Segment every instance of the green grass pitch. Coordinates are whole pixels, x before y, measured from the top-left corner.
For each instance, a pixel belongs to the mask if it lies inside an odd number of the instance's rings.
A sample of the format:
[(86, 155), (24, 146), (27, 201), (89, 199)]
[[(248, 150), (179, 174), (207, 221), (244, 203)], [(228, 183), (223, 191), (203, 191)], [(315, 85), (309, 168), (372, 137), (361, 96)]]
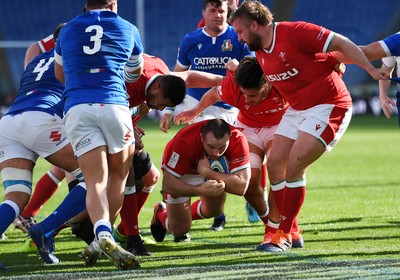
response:
[[(247, 220), (243, 198), (230, 195), (226, 205), (227, 224), (225, 230), (216, 233), (208, 230), (212, 220), (194, 221), (191, 233), (192, 242), (186, 244), (174, 242), (169, 234), (163, 243), (145, 245), (154, 255), (150, 257), (139, 257), (142, 264), (139, 270), (119, 271), (103, 255), (95, 267), (85, 267), (78, 256), (85, 246), (84, 242), (75, 238), (67, 228), (56, 237), (56, 256), (62, 261), (56, 266), (43, 266), (35, 253), (21, 252), (26, 235), (10, 226), (6, 232), (7, 239), (0, 242), (0, 261), (7, 265), (8, 270), (0, 273), (0, 279), (206, 279), (400, 279), (400, 153), (398, 147), (400, 136), (396, 116), (387, 121), (384, 117), (355, 116), (347, 132), (332, 152), (324, 155), (310, 168), (307, 177), (307, 189), (306, 200), (299, 216), (299, 223), (304, 232), (305, 248), (292, 250), (282, 254), (269, 254), (256, 251), (255, 246), (261, 242), (264, 229), (261, 223), (250, 224)], [(156, 166), (160, 166), (161, 155), (166, 142), (172, 138), (178, 127), (166, 134), (158, 131), (158, 122), (144, 121), (141, 125), (146, 131), (144, 138), (145, 144)], [(150, 196), (140, 216), (141, 233), (147, 240), (152, 240), (149, 228), (154, 204), (161, 199), (159, 183)], [(41, 220), (49, 214), (67, 193), (64, 183), (53, 198), (40, 210), (37, 220)], [(38, 180), (50, 165), (40, 160), (34, 173), (34, 181)], [(0, 198), (4, 198), (1, 187)]]

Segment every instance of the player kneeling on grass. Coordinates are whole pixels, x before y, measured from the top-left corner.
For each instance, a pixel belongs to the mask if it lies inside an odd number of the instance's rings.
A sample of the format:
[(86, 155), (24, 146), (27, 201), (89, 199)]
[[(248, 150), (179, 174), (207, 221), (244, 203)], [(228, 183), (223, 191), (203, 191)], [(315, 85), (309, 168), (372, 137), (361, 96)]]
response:
[[(191, 240), (188, 234), (193, 220), (216, 217), (223, 213), (227, 193), (243, 196), (247, 189), (250, 178), (249, 149), (245, 136), (237, 129), (220, 119), (213, 119), (200, 122), (190, 125), (180, 130), (176, 135), (167, 145), (164, 151), (162, 162), (163, 179), (162, 186), (166, 203), (160, 202), (155, 205), (153, 218), (150, 227), (154, 239), (159, 242), (163, 241), (168, 230), (172, 233), (175, 242)], [(226, 173), (213, 170), (209, 161), (218, 161), (222, 162), (222, 168)], [(192, 196), (200, 196), (200, 199), (191, 204)], [(228, 167), (224, 167), (224, 161), (219, 159), (225, 157)]]

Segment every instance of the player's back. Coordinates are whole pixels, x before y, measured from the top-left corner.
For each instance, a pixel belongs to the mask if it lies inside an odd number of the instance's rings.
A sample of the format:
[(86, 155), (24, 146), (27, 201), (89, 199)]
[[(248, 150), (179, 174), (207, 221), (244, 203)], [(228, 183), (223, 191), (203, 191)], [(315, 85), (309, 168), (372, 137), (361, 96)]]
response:
[(63, 103), (61, 98), (64, 87), (55, 77), (54, 68), (54, 48), (48, 52), (43, 53), (35, 57), (27, 66), (21, 78), (19, 91), (15, 100), (7, 114), (17, 114), (26, 111), (43, 111), (52, 114), (58, 114), (62, 119), (63, 113)]
[(65, 92), (66, 102), (66, 111), (75, 104), (90, 103), (127, 104), (126, 98), (123, 69), (126, 63), (131, 55), (135, 45), (135, 35), (139, 36), (136, 27), (120, 17), (115, 13), (111, 11), (101, 10), (89, 11), (67, 23), (61, 32), (59, 38), (56, 48), (56, 53), (62, 57), (62, 63), (64, 70), (66, 82), (66, 88)]

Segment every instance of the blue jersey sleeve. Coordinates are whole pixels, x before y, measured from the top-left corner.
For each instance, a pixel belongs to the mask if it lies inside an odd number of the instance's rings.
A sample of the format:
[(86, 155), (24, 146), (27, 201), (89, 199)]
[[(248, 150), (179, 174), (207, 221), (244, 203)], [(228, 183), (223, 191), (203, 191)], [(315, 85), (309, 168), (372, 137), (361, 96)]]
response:
[[(397, 33), (392, 35), (384, 39), (383, 40), (383, 41), (387, 47), (390, 53), (390, 56), (400, 56), (400, 32)], [(387, 51), (386, 49), (385, 51)]]

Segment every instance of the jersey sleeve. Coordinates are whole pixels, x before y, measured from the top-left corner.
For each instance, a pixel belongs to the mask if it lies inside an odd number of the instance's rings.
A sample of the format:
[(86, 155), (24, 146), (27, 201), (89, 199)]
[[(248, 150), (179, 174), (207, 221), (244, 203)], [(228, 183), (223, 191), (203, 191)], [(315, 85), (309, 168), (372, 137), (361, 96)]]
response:
[(186, 159), (187, 153), (181, 142), (179, 145), (179, 141), (173, 141), (177, 139), (173, 139), (169, 142), (168, 142), (165, 148), (162, 160), (162, 169), (165, 171), (178, 178), (181, 178), (185, 174), (191, 174), (190, 170), (187, 158)]
[(303, 22), (297, 22), (296, 26), (293, 30), (293, 37), (288, 33), (288, 38), (294, 38), (296, 44), (299, 48), (305, 52), (316, 53), (323, 52), (321, 53), (326, 53), (328, 48), (329, 44), (333, 38), (334, 32), (331, 31), (322, 26), (319, 26), (311, 23)]
[(185, 69), (189, 69), (191, 62), (188, 56), (188, 43), (189, 39), (188, 35), (186, 35), (179, 45), (177, 59), (177, 64), (181, 67)]
[(249, 149), (247, 140), (243, 133), (238, 130), (239, 129), (234, 129), (231, 136), (228, 151), (229, 167), (230, 173), (234, 173), (244, 169), (250, 167)]
[(379, 42), (384, 50), (386, 51), (387, 56), (400, 56), (400, 32), (397, 33), (392, 35), (380, 41)]
[(55, 47), (55, 44), (53, 38), (53, 34), (52, 34), (44, 38), (37, 42), (42, 53), (46, 52), (50, 50)]
[(234, 72), (227, 70), (226, 73), (226, 77), (218, 84), (217, 89), (218, 96), (220, 101), (224, 102), (232, 106), (235, 106), (240, 93), (240, 89), (239, 88), (236, 84), (234, 78)]

